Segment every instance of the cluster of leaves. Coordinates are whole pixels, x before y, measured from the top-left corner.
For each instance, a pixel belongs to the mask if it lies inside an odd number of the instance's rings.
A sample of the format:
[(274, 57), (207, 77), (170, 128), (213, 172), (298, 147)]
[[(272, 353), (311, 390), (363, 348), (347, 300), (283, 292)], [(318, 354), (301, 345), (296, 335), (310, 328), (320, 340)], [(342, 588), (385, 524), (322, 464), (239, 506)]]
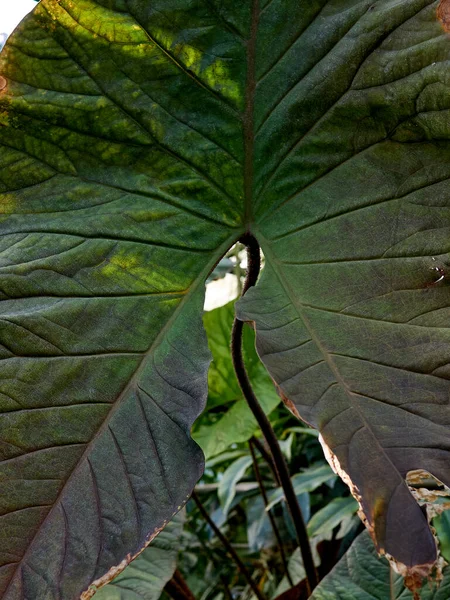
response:
[[(304, 598), (305, 573), (292, 522), (263, 440), (259, 438), (258, 426), (241, 395), (232, 367), (229, 345), (230, 330), (234, 316), (234, 301), (204, 314), (204, 321), (213, 358), (209, 374), (209, 393), (207, 408), (195, 424), (193, 435), (207, 456), (205, 474), (195, 489), (211, 519), (238, 552), (262, 594), (272, 600), (292, 591), (284, 600)], [(279, 405), (270, 379), (260, 363), (254, 348), (254, 332), (246, 327), (244, 339), (246, 362), (253, 385), (259, 392), (292, 473), (292, 480), (307, 528), (321, 582), (312, 597), (316, 600), (408, 600), (413, 596), (404, 586), (403, 578), (391, 571), (387, 560), (378, 557), (371, 540), (356, 513), (358, 506), (346, 487), (324, 460), (316, 431), (300, 424)], [(182, 578), (193, 597), (204, 600), (254, 599), (254, 593), (222, 543), (192, 501), (187, 504), (186, 522), (182, 512), (125, 572), (98, 593), (99, 600), (157, 600), (167, 582)], [(443, 583), (437, 588), (426, 585), (421, 592), (421, 600), (446, 600), (450, 591), (450, 574), (445, 568)], [(450, 536), (449, 512), (445, 512), (435, 522), (443, 555), (449, 559)], [(170, 584), (164, 592), (164, 597), (189, 598), (186, 594), (177, 595)], [(226, 262), (219, 266), (216, 276), (230, 271)], [(278, 535), (278, 540), (268, 513), (272, 515)], [(266, 499), (261, 492), (261, 484), (265, 491)], [(252, 456), (250, 444), (256, 449)], [(229, 426), (230, 417), (235, 427)]]
[[(431, 572), (437, 563), (436, 543), (425, 512), (412, 494), (406, 478), (411, 471), (427, 471), (450, 487), (449, 395), (450, 363), (448, 247), (450, 157), (449, 0), (42, 0), (6, 43), (0, 57), (0, 361), (0, 495), (0, 594), (7, 600), (88, 598), (146, 546), (187, 501), (203, 472), (203, 456), (190, 433), (205, 406), (210, 356), (202, 323), (204, 283), (220, 259), (244, 235), (260, 245), (267, 261), (261, 278), (235, 306), (239, 320), (255, 323), (257, 351), (288, 408), (318, 430), (331, 462), (357, 496), (377, 549), (388, 553), (411, 578)], [(193, 431), (212, 461), (232, 443), (238, 451), (253, 427), (239, 400), (239, 390), (224, 385), (227, 375), (210, 380), (212, 403)], [(241, 477), (254, 478), (247, 451), (221, 464), (216, 484), (223, 487), (206, 505), (234, 520), (239, 513), (263, 515), (261, 500), (229, 495)], [(247, 345), (249, 371), (267, 412), (278, 416), (277, 399)], [(323, 467), (315, 460), (297, 463), (304, 432), (292, 438), (293, 476)], [(312, 524), (337, 498), (316, 506), (309, 496)], [(272, 503), (278, 498), (266, 466), (260, 465)], [(274, 519), (288, 529), (280, 501), (273, 506)], [(236, 429), (241, 438), (231, 443), (227, 429)], [(241, 543), (238, 520), (229, 523)]]

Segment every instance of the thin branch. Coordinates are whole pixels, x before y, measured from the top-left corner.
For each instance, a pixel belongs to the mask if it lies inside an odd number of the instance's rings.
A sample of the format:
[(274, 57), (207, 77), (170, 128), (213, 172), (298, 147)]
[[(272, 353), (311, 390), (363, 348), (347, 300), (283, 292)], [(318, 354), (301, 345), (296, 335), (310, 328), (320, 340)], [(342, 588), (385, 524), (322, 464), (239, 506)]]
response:
[(202, 538), (199, 532), (195, 528), (191, 526), (191, 530), (197, 538), (204, 551), (207, 558), (210, 559), (219, 575), (221, 581), (224, 588), (225, 594), (228, 600), (234, 600), (231, 592), (226, 578), (221, 571), (221, 568), (216, 559), (214, 555), (213, 549), (208, 547), (208, 546)]
[(289, 572), (288, 563), (285, 553), (280, 533), (277, 526), (274, 516), (269, 508), (268, 511), (269, 502), (258, 464), (252, 440), (250, 438), (249, 446), (252, 457), (255, 475), (258, 482), (265, 507), (277, 542), (284, 568), (286, 576), (291, 587), (293, 587), (294, 583)]
[[(275, 433), (251, 386), (249, 378), (245, 368), (242, 351), (243, 322), (235, 318), (232, 329), (231, 350), (234, 368), (242, 392), (260, 427), (272, 454), (284, 493), (286, 502), (292, 518), (304, 564), (310, 594), (318, 583), (318, 575), (314, 563), (306, 527), (303, 518), (292, 484), (287, 464), (282, 453)], [(256, 283), (260, 269), (260, 250), (258, 242), (252, 235), (246, 234), (240, 241), (247, 246), (248, 262), (247, 278), (244, 285), (243, 294)]]
[(253, 580), (250, 573), (233, 547), (214, 522), (204, 507), (196, 492), (194, 491), (191, 496), (198, 508), (201, 514), (232, 558), (236, 564), (239, 570), (259, 600), (267, 600), (264, 594)]
[(278, 487), (281, 487), (281, 482), (278, 475), (273, 459), (269, 452), (266, 449), (259, 439), (254, 436), (251, 436), (250, 440), (258, 450), (267, 463), (271, 470), (273, 474), (275, 480)]

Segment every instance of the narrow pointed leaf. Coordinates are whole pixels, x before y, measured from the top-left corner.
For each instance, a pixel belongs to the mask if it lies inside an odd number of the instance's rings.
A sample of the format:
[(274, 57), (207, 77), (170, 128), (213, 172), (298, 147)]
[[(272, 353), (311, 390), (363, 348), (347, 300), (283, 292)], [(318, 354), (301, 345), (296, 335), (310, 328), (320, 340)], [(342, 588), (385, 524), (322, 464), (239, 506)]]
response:
[(308, 524), (307, 529), (310, 537), (320, 536), (331, 533), (333, 529), (349, 517), (355, 514), (358, 508), (357, 502), (351, 497), (344, 497), (342, 498), (333, 498), (328, 504), (313, 515)]
[(252, 456), (244, 456), (231, 463), (230, 465), (225, 471), (219, 484), (218, 493), (219, 500), (225, 517), (226, 517), (236, 493), (236, 484), (242, 479), (252, 463)]

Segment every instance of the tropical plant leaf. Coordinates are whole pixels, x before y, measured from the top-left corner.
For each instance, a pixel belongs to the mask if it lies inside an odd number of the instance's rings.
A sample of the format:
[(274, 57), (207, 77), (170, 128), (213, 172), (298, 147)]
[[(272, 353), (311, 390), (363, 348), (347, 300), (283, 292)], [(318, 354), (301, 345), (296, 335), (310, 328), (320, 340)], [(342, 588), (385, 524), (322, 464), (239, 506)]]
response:
[[(260, 494), (256, 497), (250, 498), (247, 502), (246, 512), (247, 522), (247, 535), (248, 545), (251, 552), (257, 552), (264, 548), (272, 547), (277, 543), (264, 501)], [(276, 517), (279, 530), (283, 532), (282, 539), (287, 540), (290, 536), (294, 541), (296, 538), (296, 532), (292, 525), (292, 518), (287, 510), (282, 519)], [(305, 522), (308, 522), (310, 515), (310, 499), (308, 493), (303, 493), (296, 496)], [(270, 495), (270, 491), (266, 494)]]
[[(290, 48), (280, 39), (279, 58), (258, 83), (256, 153), (261, 169), (255, 173), (255, 233), (267, 260), (260, 283), (238, 304), (238, 317), (256, 323), (258, 351), (291, 409), (320, 431), (330, 461), (351, 486), (361, 505), (379, 550), (384, 550), (405, 566), (434, 564), (437, 550), (426, 517), (410, 493), (404, 478), (409, 470), (423, 468), (450, 485), (449, 384), (450, 346), (448, 276), (450, 207), (447, 192), (450, 169), (450, 130), (447, 118), (450, 105), (446, 85), (450, 42), (435, 14), (439, 2), (415, 0), (406, 2), (388, 1), (307, 3), (315, 18)], [(288, 19), (297, 24), (292, 11)]]
[[(204, 414), (196, 421), (193, 438), (200, 446), (208, 459), (230, 448), (231, 444), (246, 442), (258, 428), (256, 421), (243, 397), (233, 369), (230, 348), (231, 329), (235, 314), (234, 308), (235, 302), (230, 302), (223, 306), (205, 313), (203, 319), (209, 345), (213, 358), (208, 375), (208, 400)], [(251, 382), (267, 415), (281, 402), (272, 381), (255, 350), (254, 332), (247, 327), (243, 337), (243, 349), (246, 366)], [(227, 408), (226, 412), (213, 422), (212, 417), (219, 407)]]
[[(405, 588), (403, 578), (394, 572), (386, 559), (378, 556), (368, 532), (364, 531), (358, 537), (344, 556), (329, 574), (322, 581), (312, 594), (311, 600), (413, 600), (413, 594)], [(420, 591), (420, 600), (447, 600), (450, 596), (450, 570), (447, 566), (443, 572), (443, 580), (439, 586), (427, 582)]]
[(450, 138), (448, 81), (450, 42), (437, 17), (435, 0), (219, 0), (43, 0), (7, 42), (0, 59), (0, 134), (1, 464), (0, 593), (6, 600), (90, 598), (89, 585), (105, 583), (137, 554), (182, 505), (202, 471), (202, 455), (190, 437), (191, 425), (204, 406), (209, 355), (201, 322), (204, 281), (222, 256), (247, 231), (258, 237), (266, 259), (263, 278), (241, 305), (239, 316), (257, 323), (259, 351), (290, 407), (320, 431), (334, 465), (359, 499), (378, 546), (408, 567), (434, 564), (437, 551), (424, 514), (410, 494), (403, 478), (410, 469), (424, 468), (449, 485), (449, 358), (448, 299)]
[[(322, 465), (312, 466), (295, 475), (291, 478), (295, 493), (298, 495), (313, 491), (321, 485), (325, 483), (329, 484), (334, 483), (336, 477), (330, 468), (326, 463)], [(280, 487), (269, 492), (269, 503), (268, 508), (272, 508), (277, 503), (284, 499), (284, 494), (283, 489)]]
[(91, 583), (98, 587), (122, 570), (183, 505), (203, 470), (203, 454), (189, 436), (192, 423), (204, 407), (210, 358), (202, 323), (204, 283), (211, 269), (242, 232), (242, 151), (240, 112), (245, 68), (242, 45), (222, 25), (219, 18), (178, 2), (173, 6), (130, 0), (126, 13), (122, 0), (112, 2), (43, 0), (23, 22), (6, 44), (0, 59), (1, 325), (0, 329), (1, 461), (0, 596), (5, 599), (88, 599), (92, 594)]
[(143, 552), (138, 558), (134, 561), (111, 583), (99, 590), (95, 596), (95, 600), (158, 600), (167, 582), (171, 579), (176, 568), (181, 536), (185, 519), (185, 511), (183, 508)]
[(218, 494), (219, 499), (225, 518), (227, 517), (228, 511), (235, 496), (236, 490), (236, 484), (241, 480), (252, 463), (252, 456), (244, 456), (239, 458), (228, 466), (224, 473), (219, 485)]
[(341, 498), (335, 498), (329, 502), (326, 506), (319, 510), (310, 520), (307, 527), (309, 537), (323, 536), (331, 532), (334, 528), (345, 520), (354, 515), (358, 509), (358, 505), (356, 501), (353, 497), (345, 497)]
[[(294, 584), (294, 586), (297, 585), (306, 578), (306, 574), (300, 549), (297, 547), (288, 559), (288, 568), (291, 579)], [(288, 590), (291, 586), (286, 574), (278, 585), (272, 597), (276, 598)], [(314, 563), (318, 568), (321, 563), (321, 559), (316, 547), (321, 540), (320, 538), (310, 540)]]

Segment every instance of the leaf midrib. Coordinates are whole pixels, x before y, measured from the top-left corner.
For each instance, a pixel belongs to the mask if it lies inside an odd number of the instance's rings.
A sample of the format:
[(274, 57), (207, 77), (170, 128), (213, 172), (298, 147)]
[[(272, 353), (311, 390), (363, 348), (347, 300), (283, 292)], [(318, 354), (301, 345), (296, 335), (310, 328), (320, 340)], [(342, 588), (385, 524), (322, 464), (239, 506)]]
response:
[(249, 231), (252, 222), (254, 171), (254, 146), (255, 142), (254, 119), (254, 104), (256, 88), (256, 46), (260, 13), (259, 0), (252, 0), (250, 36), (247, 43), (247, 71), (245, 91), (245, 110), (243, 118), (244, 153), (244, 221)]

